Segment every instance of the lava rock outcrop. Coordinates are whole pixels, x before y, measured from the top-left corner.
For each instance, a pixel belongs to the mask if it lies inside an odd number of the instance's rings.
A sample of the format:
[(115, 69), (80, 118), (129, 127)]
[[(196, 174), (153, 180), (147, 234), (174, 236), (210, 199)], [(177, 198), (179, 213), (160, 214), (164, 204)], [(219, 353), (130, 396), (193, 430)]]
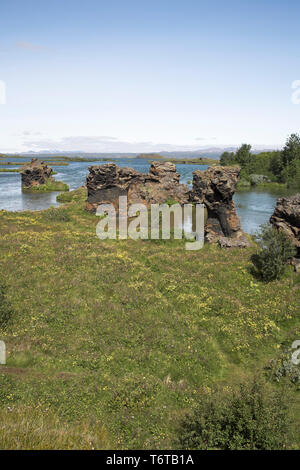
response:
[(41, 185), (45, 184), (51, 176), (53, 172), (52, 168), (48, 166), (42, 161), (36, 158), (32, 158), (31, 162), (25, 163), (20, 172), (21, 174), (21, 178), (22, 188), (26, 189), (30, 189), (34, 186)]
[(176, 167), (173, 163), (167, 162), (153, 162), (150, 167), (149, 174), (143, 174), (131, 168), (123, 167), (118, 167), (115, 163), (110, 163), (98, 166), (90, 166), (86, 184), (88, 191), (88, 196), (86, 204), (87, 210), (95, 212), (99, 204), (108, 203), (112, 203), (118, 210), (118, 198), (121, 196), (127, 196), (129, 204), (138, 203), (142, 203), (148, 205), (156, 203), (160, 204), (170, 200), (183, 204), (189, 202), (189, 191), (187, 186), (180, 183), (180, 176), (176, 171)]
[(271, 224), (273, 224), (277, 229), (282, 230), (290, 237), (297, 248), (297, 257), (300, 257), (300, 194), (296, 194), (296, 195), (288, 197), (280, 198), (278, 200), (273, 214), (270, 219)]
[(193, 172), (193, 187), (191, 193), (191, 200), (195, 203), (203, 203), (207, 209), (207, 220), (205, 226), (205, 240), (210, 243), (218, 242), (223, 247), (244, 247), (249, 245), (248, 239), (242, 231), (239, 218), (238, 218), (233, 200), (233, 196), (239, 179), (240, 171), (239, 167), (227, 167), (217, 166), (215, 167), (210, 167), (205, 171), (197, 170)]

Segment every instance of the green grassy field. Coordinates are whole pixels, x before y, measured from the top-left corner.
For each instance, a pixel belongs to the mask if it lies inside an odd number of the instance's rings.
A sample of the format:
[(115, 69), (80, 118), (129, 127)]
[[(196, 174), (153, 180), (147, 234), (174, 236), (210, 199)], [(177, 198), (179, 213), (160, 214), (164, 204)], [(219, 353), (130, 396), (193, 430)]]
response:
[[(62, 207), (41, 212), (10, 213), (0, 210), (0, 250), (1, 280), (6, 286), (6, 299), (11, 311), (11, 320), (0, 328), (0, 338), (7, 343), (7, 366), (0, 366), (0, 422), (6, 422), (7, 426), (0, 425), (0, 448), (174, 448), (180, 420), (201, 397), (209, 395), (217, 388), (228, 394), (244, 381), (248, 381), (256, 374), (263, 374), (270, 360), (276, 358), (296, 339), (300, 339), (300, 277), (289, 266), (283, 280), (265, 284), (255, 279), (250, 272), (250, 256), (254, 248), (226, 251), (216, 246), (205, 246), (201, 251), (185, 251), (184, 241), (153, 241), (113, 240), (101, 241), (96, 237), (95, 228), (99, 218), (84, 211), (85, 189), (66, 194), (68, 202)], [(277, 383), (268, 377), (270, 388), (285, 387), (291, 394), (290, 411), (293, 423), (293, 448), (300, 448), (300, 398), (295, 386), (286, 381)]]

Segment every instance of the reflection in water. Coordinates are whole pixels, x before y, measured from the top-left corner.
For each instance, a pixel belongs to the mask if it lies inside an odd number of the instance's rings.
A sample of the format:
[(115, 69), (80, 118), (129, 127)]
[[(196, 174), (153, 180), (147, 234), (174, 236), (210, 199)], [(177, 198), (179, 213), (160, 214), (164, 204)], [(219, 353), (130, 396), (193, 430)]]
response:
[(42, 210), (54, 205), (55, 206), (59, 204), (56, 201), (56, 197), (60, 192), (38, 193), (24, 193), (21, 189), (21, 182), (19, 174), (11, 173), (0, 173), (0, 209), (4, 209), (8, 211)]
[(234, 200), (238, 216), (240, 217), (242, 227), (245, 232), (251, 234), (256, 233), (260, 226), (265, 223), (268, 222), (276, 204), (277, 198), (287, 196), (296, 191), (289, 191), (284, 189), (280, 190), (250, 189), (252, 190), (246, 190), (238, 191), (234, 196)]
[[(248, 233), (253, 234), (256, 232), (260, 225), (268, 221), (274, 209), (277, 198), (288, 194), (286, 190), (278, 191), (263, 190), (251, 189), (253, 190), (240, 191), (234, 195), (237, 212), (241, 220), (243, 230)], [(57, 192), (45, 193), (22, 193), (21, 188), (21, 179), (19, 173), (0, 173), (0, 210), (4, 209), (9, 211), (42, 210), (54, 205), (59, 205), (56, 201)], [(82, 186), (88, 173), (88, 167), (95, 164), (103, 164), (108, 162), (98, 161), (100, 162), (70, 162), (68, 166), (56, 166), (52, 165), (56, 172), (55, 178), (68, 184), (71, 190)], [(204, 166), (185, 164), (177, 164), (176, 167), (181, 176), (181, 182), (186, 183), (192, 180), (194, 170), (198, 169), (205, 170), (209, 166)], [(149, 172), (149, 164), (147, 160), (137, 159), (119, 159), (116, 164), (133, 168), (140, 172), (145, 173)]]

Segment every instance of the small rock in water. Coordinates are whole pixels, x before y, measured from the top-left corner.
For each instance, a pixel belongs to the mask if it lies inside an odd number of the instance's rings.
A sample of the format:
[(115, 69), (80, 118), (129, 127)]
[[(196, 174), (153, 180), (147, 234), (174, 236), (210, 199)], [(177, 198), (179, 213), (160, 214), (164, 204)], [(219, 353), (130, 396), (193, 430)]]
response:
[(47, 166), (44, 162), (37, 159), (38, 158), (34, 158), (29, 162), (25, 163), (21, 170), (22, 187), (26, 189), (31, 187), (45, 184), (51, 176), (53, 172), (52, 168)]

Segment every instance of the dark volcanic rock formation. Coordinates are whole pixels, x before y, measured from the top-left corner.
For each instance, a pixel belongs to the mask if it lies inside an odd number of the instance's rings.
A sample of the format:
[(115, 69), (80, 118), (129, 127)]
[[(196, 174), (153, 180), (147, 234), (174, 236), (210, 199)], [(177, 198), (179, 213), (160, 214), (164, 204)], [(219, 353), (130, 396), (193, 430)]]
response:
[(276, 228), (284, 231), (293, 241), (298, 251), (298, 257), (300, 257), (300, 193), (290, 197), (279, 198), (273, 214), (270, 219), (271, 224), (273, 224)]
[(30, 188), (38, 185), (45, 184), (51, 176), (53, 171), (52, 168), (47, 166), (44, 162), (37, 159), (38, 158), (33, 158), (32, 160), (24, 165), (21, 170), (21, 175), (22, 187), (26, 189), (26, 188)]
[(96, 211), (98, 205), (104, 203), (113, 203), (117, 210), (119, 196), (128, 196), (128, 204), (135, 203), (143, 203), (147, 205), (154, 203), (165, 203), (169, 198), (183, 204), (189, 201), (189, 195), (188, 186), (179, 183), (180, 176), (176, 171), (176, 167), (173, 163), (167, 162), (153, 162), (150, 167), (149, 174), (142, 174), (131, 168), (119, 167), (113, 163), (89, 167), (89, 172), (87, 179), (88, 198), (86, 204), (86, 208), (90, 211)]
[(240, 170), (235, 167), (212, 167), (205, 171), (198, 170), (194, 172), (193, 181), (193, 190), (189, 191), (187, 186), (179, 183), (180, 177), (173, 163), (156, 161), (151, 164), (149, 174), (142, 174), (131, 168), (121, 168), (113, 163), (89, 167), (89, 173), (87, 179), (88, 198), (86, 204), (87, 210), (95, 212), (99, 204), (112, 203), (118, 209), (118, 196), (128, 196), (128, 204), (141, 203), (148, 205), (156, 203), (160, 204), (170, 200), (176, 201), (180, 204), (190, 203), (202, 203), (207, 207), (208, 217), (205, 227), (205, 239), (209, 242), (219, 242), (222, 247), (243, 247), (249, 245), (249, 241), (242, 231), (240, 225), (232, 199), (239, 177)]
[(208, 214), (207, 221), (205, 225), (205, 240), (212, 243), (219, 242), (222, 247), (234, 247), (238, 246), (243, 247), (249, 245), (249, 241), (241, 229), (240, 222), (235, 209), (234, 203), (232, 199), (239, 179), (240, 169), (236, 167), (225, 167), (218, 166), (211, 167), (204, 171), (197, 170), (193, 172), (193, 188), (191, 194), (191, 200), (196, 203), (202, 203), (206, 206)]

